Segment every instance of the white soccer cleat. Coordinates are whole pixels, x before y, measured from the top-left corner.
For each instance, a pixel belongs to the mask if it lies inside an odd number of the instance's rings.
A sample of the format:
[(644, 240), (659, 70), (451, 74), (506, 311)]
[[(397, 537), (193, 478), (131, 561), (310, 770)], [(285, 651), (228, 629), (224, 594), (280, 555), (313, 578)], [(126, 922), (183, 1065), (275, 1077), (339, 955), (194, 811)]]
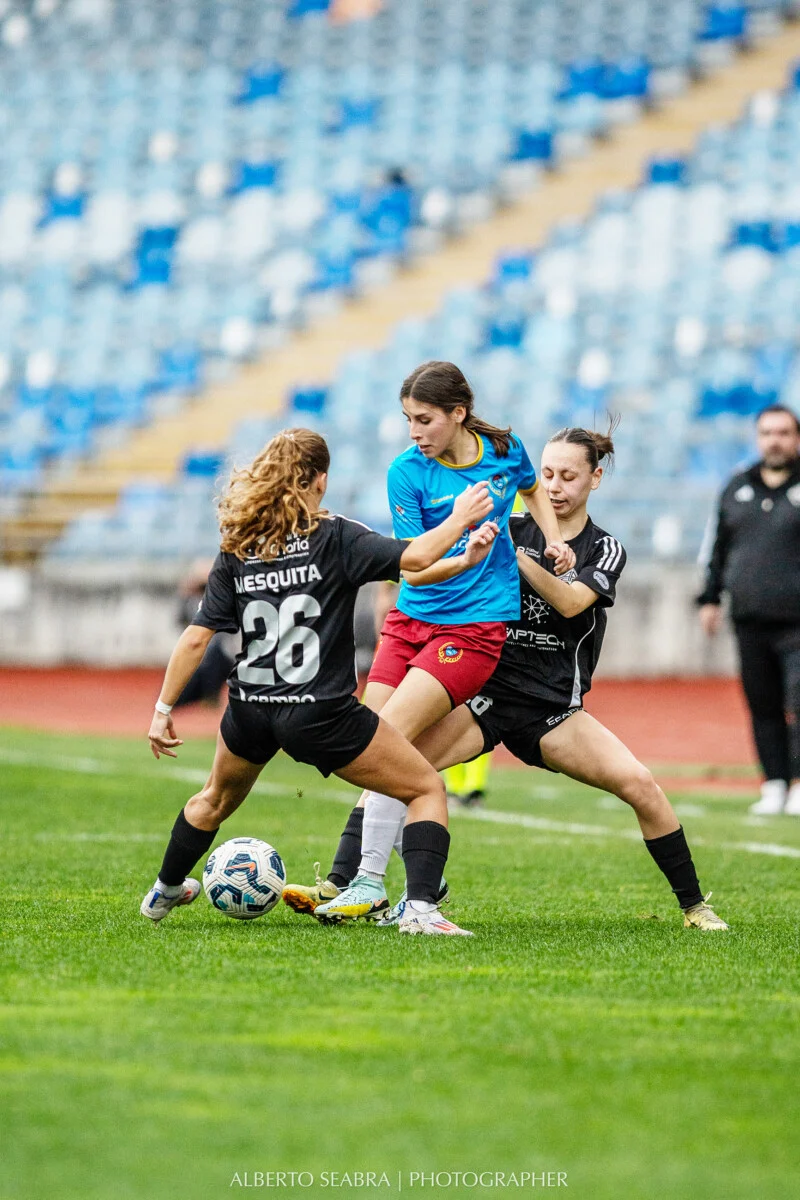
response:
[(796, 816), (800, 816), (800, 783), (793, 783), (788, 791), (788, 796), (783, 811), (784, 815)]
[(141, 914), (156, 923), (165, 918), (174, 907), (188, 905), (196, 899), (201, 890), (200, 882), (192, 878), (186, 878), (184, 882), (180, 893), (173, 897), (165, 896), (161, 889), (163, 885), (157, 880), (144, 899), (140, 907)]
[[(404, 914), (407, 903), (407, 890), (404, 889), (399, 901), (375, 923), (376, 927), (382, 928), (397, 924)], [(449, 888), (443, 876), (437, 902), (438, 907), (448, 902), (450, 896)]]
[(410, 902), (406, 902), (402, 915), (397, 923), (399, 933), (415, 934), (461, 936), (474, 936), (471, 931), (464, 930), (448, 920), (435, 908), (427, 912), (420, 912), (413, 909)]
[[(750, 815), (761, 816), (767, 816), (778, 815), (784, 812), (787, 800), (787, 784), (782, 780), (768, 780), (761, 784), (761, 796), (758, 802), (749, 807)], [(800, 805), (797, 812), (800, 813)]]

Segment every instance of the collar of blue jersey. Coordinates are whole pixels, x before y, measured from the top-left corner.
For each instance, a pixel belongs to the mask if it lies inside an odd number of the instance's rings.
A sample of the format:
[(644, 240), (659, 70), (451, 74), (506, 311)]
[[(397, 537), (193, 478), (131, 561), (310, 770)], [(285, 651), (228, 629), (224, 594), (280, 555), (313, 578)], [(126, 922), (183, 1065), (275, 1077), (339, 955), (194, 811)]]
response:
[(459, 464), (451, 463), (438, 457), (434, 460), (439, 464), (450, 469), (465, 469), (477, 465), (482, 459), (484, 452), (484, 444), (480, 435), (471, 430), (478, 443), (478, 453), (476, 458), (467, 463)]

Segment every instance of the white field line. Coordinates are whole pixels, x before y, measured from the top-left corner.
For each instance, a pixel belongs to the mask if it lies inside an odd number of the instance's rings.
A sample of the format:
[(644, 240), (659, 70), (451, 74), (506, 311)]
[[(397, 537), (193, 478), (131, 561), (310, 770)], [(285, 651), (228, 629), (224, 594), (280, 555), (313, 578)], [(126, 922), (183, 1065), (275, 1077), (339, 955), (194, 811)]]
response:
[[(520, 813), (487, 809), (454, 809), (451, 814), (457, 818), (580, 837), (610, 837), (638, 841), (642, 835), (634, 829), (617, 830), (598, 825), (561, 821)], [(62, 756), (42, 756), (0, 747), (0, 761), (12, 765), (31, 766), (74, 773), (157, 779), (152, 770), (132, 769), (129, 765), (118, 766), (107, 760)], [(800, 859), (800, 849), (782, 844), (754, 842), (717, 842), (692, 835), (692, 844), (775, 857)], [(195, 784), (203, 784), (209, 775), (203, 770), (169, 766), (165, 777)], [(314, 785), (313, 796), (351, 805), (355, 793)], [(258, 781), (252, 790), (257, 794), (286, 796), (289, 789), (282, 785)], [(101, 835), (80, 834), (78, 838), (88, 840), (99, 839)]]

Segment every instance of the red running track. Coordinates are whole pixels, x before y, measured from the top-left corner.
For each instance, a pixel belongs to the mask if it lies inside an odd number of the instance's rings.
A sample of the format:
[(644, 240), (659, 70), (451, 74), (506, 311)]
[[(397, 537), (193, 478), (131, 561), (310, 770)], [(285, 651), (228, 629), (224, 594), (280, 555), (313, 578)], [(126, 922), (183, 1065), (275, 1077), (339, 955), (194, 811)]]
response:
[[(587, 709), (611, 729), (645, 762), (666, 764), (713, 764), (719, 767), (749, 765), (754, 761), (748, 717), (738, 681), (717, 679), (663, 680), (599, 680), (587, 699)], [(61, 732), (145, 736), (162, 678), (161, 670), (101, 670), (78, 667), (50, 669), (0, 668), (0, 723)], [(222, 710), (196, 705), (176, 711), (176, 723), (182, 737), (215, 735)]]

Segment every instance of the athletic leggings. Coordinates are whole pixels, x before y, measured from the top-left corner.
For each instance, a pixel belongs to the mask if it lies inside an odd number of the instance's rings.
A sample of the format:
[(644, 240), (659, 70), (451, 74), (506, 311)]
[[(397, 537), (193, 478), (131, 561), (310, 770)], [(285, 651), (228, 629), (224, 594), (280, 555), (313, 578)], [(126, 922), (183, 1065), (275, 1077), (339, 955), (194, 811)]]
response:
[(755, 743), (766, 779), (800, 780), (800, 623), (740, 621), (734, 624), (739, 651), (742, 683), (750, 712)]

